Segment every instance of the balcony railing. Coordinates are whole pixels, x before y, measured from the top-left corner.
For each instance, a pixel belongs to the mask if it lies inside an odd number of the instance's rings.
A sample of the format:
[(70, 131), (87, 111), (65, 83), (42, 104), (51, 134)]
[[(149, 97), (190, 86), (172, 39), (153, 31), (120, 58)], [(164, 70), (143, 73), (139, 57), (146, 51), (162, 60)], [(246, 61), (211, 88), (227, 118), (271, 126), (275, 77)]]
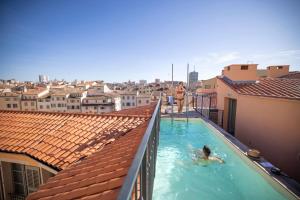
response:
[(151, 200), (152, 196), (155, 173), (156, 160), (157, 154), (157, 149), (159, 141), (160, 115), (161, 97), (157, 104), (148, 126), (134, 158), (131, 166), (125, 179), (117, 200), (126, 200), (131, 199), (138, 200)]
[(212, 121), (216, 124), (222, 127), (223, 125), (223, 110), (218, 110), (217, 107), (217, 95), (214, 91), (214, 93), (194, 94), (193, 97), (192, 101), (193, 103), (193, 108), (198, 112), (204, 117)]

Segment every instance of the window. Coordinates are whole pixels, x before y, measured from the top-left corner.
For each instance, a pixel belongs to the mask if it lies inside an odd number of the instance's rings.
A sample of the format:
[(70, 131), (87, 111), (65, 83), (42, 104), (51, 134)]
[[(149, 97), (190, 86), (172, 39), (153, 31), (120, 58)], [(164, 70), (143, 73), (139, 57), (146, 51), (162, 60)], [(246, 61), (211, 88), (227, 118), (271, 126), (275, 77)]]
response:
[(125, 103), (122, 103), (122, 106), (125, 106)]
[(140, 104), (143, 102), (140, 100), (137, 102)]
[(56, 100), (59, 101), (61, 99), (58, 97), (56, 97)]
[(149, 104), (149, 100), (146, 100), (146, 104)]
[(28, 103), (26, 102), (25, 101), (24, 106), (28, 106)]
[(104, 98), (103, 103), (106, 103), (106, 100)]
[(17, 104), (13, 104), (13, 108), (17, 108), (19, 106)]
[(122, 99), (125, 100), (125, 96), (123, 96)]
[(50, 107), (51, 106), (47, 105), (47, 109), (50, 109)]
[(98, 107), (94, 106), (94, 110), (97, 110), (97, 108)]
[(72, 106), (72, 109), (75, 109), (75, 106)]
[(130, 98), (130, 96), (127, 96), (127, 100), (131, 99)]
[(248, 65), (242, 65), (241, 68), (241, 70), (248, 70)]
[(50, 99), (46, 99), (46, 102), (50, 102)]
[(101, 107), (102, 110), (106, 108), (105, 107)]
[(13, 188), (14, 194), (23, 195), (25, 195), (26, 194), (25, 189), (25, 182), (24, 169), (24, 165), (19, 164), (15, 163), (12, 163), (11, 167), (12, 173), (12, 178)]
[(54, 101), (54, 97), (50, 98), (53, 100), (51, 101)]
[(38, 99), (38, 102), (42, 102), (42, 99)]
[(11, 108), (11, 104), (7, 104), (7, 108)]
[(76, 108), (79, 109), (80, 109), (80, 106), (77, 105)]
[(26, 175), (27, 183), (28, 193), (31, 193), (37, 191), (38, 188), (40, 184), (40, 182), (39, 169), (36, 167), (26, 166)]
[(61, 106), (60, 102), (57, 106), (57, 107), (61, 107)]
[(40, 109), (43, 109), (43, 105), (40, 105)]
[(135, 98), (135, 96), (132, 96), (133, 101)]
[(34, 102), (31, 102), (31, 106), (34, 106), (35, 105)]
[(132, 105), (128, 102), (127, 101), (126, 106), (130, 106)]
[(277, 69), (283, 69), (283, 66), (278, 66)]
[(63, 102), (65, 99), (65, 97), (62, 97)]
[(230, 66), (227, 67), (228, 71), (230, 70)]
[(132, 103), (132, 106), (135, 106), (135, 103)]
[(10, 98), (5, 98), (5, 101), (10, 101)]
[(17, 101), (17, 98), (14, 98), (14, 101)]

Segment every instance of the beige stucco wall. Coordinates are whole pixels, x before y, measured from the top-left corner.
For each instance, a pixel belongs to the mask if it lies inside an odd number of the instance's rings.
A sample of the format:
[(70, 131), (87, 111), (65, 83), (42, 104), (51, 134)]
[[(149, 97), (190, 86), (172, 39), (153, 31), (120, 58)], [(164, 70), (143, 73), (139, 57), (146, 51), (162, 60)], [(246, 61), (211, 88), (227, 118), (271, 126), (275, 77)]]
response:
[(223, 82), (222, 80), (218, 79), (217, 80), (217, 85), (216, 89), (217, 93), (217, 109), (222, 110), (224, 110), (224, 99), (226, 98), (230, 98), (237, 99), (239, 95), (232, 89)]
[(291, 176), (300, 182), (300, 125), (299, 121), (300, 117), (300, 101), (296, 101), (281, 99), (257, 97), (253, 96), (240, 96), (237, 103), (236, 124), (236, 132), (235, 134), (238, 139), (250, 147), (255, 148), (261, 151), (263, 156)]
[[(241, 81), (250, 80), (256, 80), (257, 78), (257, 64), (235, 64), (224, 68), (224, 70), (222, 70), (222, 75), (223, 75), (231, 79), (231, 80), (238, 81), (243, 80)], [(241, 70), (241, 66), (243, 65), (247, 65), (248, 66), (248, 70)], [(229, 68), (230, 66), (230, 70)]]

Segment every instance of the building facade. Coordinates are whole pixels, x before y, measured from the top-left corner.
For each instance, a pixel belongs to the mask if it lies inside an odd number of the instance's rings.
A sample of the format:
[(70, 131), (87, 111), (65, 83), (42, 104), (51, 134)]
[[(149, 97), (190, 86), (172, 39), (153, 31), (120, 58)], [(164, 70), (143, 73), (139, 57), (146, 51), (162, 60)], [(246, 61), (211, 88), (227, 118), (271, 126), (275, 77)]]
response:
[(10, 92), (5, 92), (0, 94), (0, 105), (1, 109), (6, 110), (21, 110), (21, 94)]
[(70, 93), (70, 94), (67, 99), (67, 111), (70, 112), (81, 112), (81, 106), (83, 98), (87, 97), (86, 96), (86, 92), (74, 92)]
[(54, 112), (67, 112), (67, 99), (69, 95), (69, 93), (63, 92), (56, 92), (51, 94), (51, 110)]
[(123, 91), (124, 92), (120, 93), (121, 101), (121, 107), (122, 109), (126, 109), (133, 108), (137, 106), (136, 97), (137, 99), (137, 92)]

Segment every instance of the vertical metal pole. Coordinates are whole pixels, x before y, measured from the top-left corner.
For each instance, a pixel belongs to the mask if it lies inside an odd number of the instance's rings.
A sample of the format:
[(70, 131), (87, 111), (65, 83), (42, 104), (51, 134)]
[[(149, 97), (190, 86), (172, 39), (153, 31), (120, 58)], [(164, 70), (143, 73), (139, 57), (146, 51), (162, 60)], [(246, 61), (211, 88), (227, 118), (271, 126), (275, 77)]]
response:
[(172, 98), (171, 107), (172, 112), (171, 110), (171, 118), (173, 122), (173, 106), (175, 97), (173, 95), (174, 90), (173, 79), (173, 63), (172, 65), (172, 87), (171, 94)]
[(203, 94), (201, 94), (201, 116), (203, 116)]
[(186, 87), (187, 85), (186, 92), (186, 116), (188, 122), (188, 115), (189, 107), (188, 109), (189, 104), (188, 99), (189, 83), (189, 64), (187, 64), (187, 83)]

